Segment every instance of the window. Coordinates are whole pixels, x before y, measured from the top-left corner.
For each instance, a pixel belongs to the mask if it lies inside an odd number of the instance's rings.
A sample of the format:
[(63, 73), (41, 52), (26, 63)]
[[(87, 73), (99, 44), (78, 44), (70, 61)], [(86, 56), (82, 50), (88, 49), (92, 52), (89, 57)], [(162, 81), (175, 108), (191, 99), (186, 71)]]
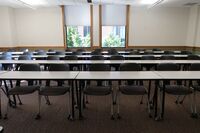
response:
[(125, 47), (125, 43), (126, 25), (126, 6), (124, 5), (103, 5), (102, 8), (102, 47)]
[(65, 15), (66, 33), (67, 47), (71, 48), (74, 47), (89, 47), (91, 46), (90, 29), (90, 6), (88, 5), (83, 5), (77, 6), (79, 5), (74, 5), (72, 6), (65, 6)]
[(102, 26), (102, 47), (125, 47), (125, 26)]

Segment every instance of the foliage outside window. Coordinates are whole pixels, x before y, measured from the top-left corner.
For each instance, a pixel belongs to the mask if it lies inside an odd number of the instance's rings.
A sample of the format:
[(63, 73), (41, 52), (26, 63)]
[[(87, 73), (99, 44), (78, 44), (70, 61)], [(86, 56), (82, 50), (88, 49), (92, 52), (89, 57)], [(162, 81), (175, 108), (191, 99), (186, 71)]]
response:
[(102, 47), (125, 47), (125, 26), (102, 26)]
[(90, 26), (67, 26), (67, 47), (90, 47), (91, 43), (90, 32)]

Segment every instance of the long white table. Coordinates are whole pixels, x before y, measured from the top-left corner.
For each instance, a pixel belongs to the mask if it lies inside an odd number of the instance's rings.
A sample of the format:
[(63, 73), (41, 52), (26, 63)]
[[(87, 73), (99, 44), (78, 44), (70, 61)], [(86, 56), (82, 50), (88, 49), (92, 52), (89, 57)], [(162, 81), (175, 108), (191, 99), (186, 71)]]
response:
[(30, 64), (34, 63), (41, 64), (115, 64), (130, 63), (147, 64), (151, 64), (168, 63), (185, 64), (200, 63), (200, 60), (0, 60), (0, 64)]

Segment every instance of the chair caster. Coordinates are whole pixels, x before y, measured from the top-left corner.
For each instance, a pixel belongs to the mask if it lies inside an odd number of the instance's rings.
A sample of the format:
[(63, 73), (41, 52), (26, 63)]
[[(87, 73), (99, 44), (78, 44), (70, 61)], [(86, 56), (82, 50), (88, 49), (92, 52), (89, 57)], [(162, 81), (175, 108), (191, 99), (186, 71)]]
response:
[(153, 115), (149, 114), (149, 118), (152, 118), (152, 116)]
[(8, 119), (7, 114), (6, 113), (3, 119), (5, 120)]
[(191, 116), (193, 118), (198, 118), (198, 114), (196, 113), (192, 113)]
[(118, 113), (117, 115), (117, 119), (119, 119), (120, 121), (121, 117)]
[(142, 100), (140, 103), (141, 104), (143, 104)]
[(23, 105), (20, 101), (19, 105)]
[(181, 104), (183, 104), (183, 101), (178, 102)]
[(41, 119), (41, 118), (40, 114), (36, 114), (38, 115), (34, 118), (37, 120)]
[(89, 101), (84, 102), (87, 104), (89, 104)]
[(115, 120), (115, 119), (114, 115), (111, 115), (111, 120)]
[(178, 101), (176, 99), (175, 104), (178, 104)]
[(71, 115), (68, 115), (67, 119), (70, 121), (73, 121), (73, 117), (72, 119)]

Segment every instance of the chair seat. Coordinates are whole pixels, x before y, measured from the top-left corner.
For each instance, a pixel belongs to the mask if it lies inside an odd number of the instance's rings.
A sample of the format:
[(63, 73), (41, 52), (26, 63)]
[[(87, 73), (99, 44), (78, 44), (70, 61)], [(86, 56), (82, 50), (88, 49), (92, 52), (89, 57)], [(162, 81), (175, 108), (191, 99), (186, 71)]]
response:
[(199, 91), (200, 91), (200, 86), (196, 85), (191, 87), (195, 88), (193, 89)]
[(39, 92), (39, 95), (52, 96), (63, 95), (68, 92), (70, 91), (70, 87), (66, 86), (68, 87), (56, 86), (52, 86), (48, 87), (42, 87)]
[(121, 85), (119, 88), (120, 92), (126, 95), (143, 95), (147, 93), (146, 90), (147, 89), (143, 86), (131, 85)]
[(109, 95), (112, 91), (111, 87), (109, 86), (90, 86), (86, 87), (86, 89), (84, 91), (85, 94), (90, 95), (94, 95), (98, 96)]
[(17, 86), (13, 88), (8, 91), (9, 95), (23, 95), (32, 93), (40, 88), (38, 87), (40, 86)]
[(180, 85), (166, 85), (165, 89), (165, 93), (166, 92), (170, 94), (177, 95), (187, 95), (192, 93), (192, 90), (187, 87)]

